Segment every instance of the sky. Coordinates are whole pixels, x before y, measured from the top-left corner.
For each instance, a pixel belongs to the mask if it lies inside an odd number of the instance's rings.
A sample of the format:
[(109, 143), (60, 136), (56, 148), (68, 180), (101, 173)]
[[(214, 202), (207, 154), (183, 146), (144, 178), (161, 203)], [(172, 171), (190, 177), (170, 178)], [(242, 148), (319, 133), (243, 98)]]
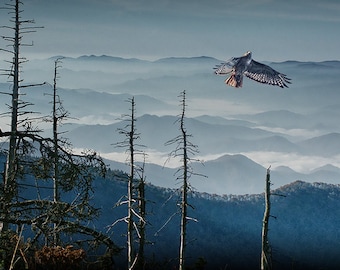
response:
[[(178, 57), (209, 56), (224, 60), (234, 56), (240, 56), (250, 49), (255, 60), (279, 62), (288, 60), (309, 61), (340, 60), (339, 46), (340, 42), (340, 2), (336, 0), (244, 0), (240, 1), (222, 0), (107, 0), (22, 0), (24, 12), (22, 14), (22, 19), (35, 19), (35, 26), (44, 26), (35, 33), (25, 35), (24, 40), (28, 43), (34, 42), (34, 47), (22, 48), (29, 58), (42, 58), (58, 55), (77, 57), (83, 55), (106, 55), (153, 60), (165, 57)], [(0, 24), (9, 26), (7, 11), (0, 9)], [(0, 4), (11, 3), (11, 0), (0, 0)]]

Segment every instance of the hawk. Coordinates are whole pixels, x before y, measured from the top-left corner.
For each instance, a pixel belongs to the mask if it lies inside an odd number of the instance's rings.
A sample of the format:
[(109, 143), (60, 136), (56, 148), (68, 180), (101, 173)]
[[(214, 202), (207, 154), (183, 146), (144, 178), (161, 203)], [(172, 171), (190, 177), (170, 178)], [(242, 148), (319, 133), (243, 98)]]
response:
[(239, 57), (234, 57), (226, 62), (216, 66), (215, 69), (215, 74), (220, 75), (225, 75), (230, 74), (230, 77), (225, 80), (225, 83), (229, 85), (237, 88), (242, 87), (243, 79), (243, 75), (258, 82), (271, 85), (275, 85), (281, 87), (281, 88), (288, 87), (287, 84), (291, 83), (289, 78), (284, 74), (280, 73), (267, 65), (258, 62), (252, 59), (252, 55), (250, 51), (247, 51), (243, 56)]

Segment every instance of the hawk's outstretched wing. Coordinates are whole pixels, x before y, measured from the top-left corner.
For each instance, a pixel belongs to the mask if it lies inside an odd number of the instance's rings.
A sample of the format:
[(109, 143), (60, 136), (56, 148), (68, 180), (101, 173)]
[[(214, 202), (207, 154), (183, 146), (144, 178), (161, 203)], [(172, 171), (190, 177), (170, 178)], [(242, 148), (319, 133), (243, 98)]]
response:
[(214, 73), (218, 75), (223, 75), (227, 74), (231, 72), (231, 68), (230, 68), (225, 64), (227, 63), (221, 63), (221, 64), (216, 66), (214, 69), (215, 69)]
[(284, 87), (288, 87), (287, 84), (291, 83), (289, 78), (284, 74), (280, 73), (268, 66), (264, 64), (252, 60), (251, 62), (244, 73), (245, 76), (258, 82), (272, 85), (276, 85), (282, 88)]
[(215, 74), (220, 75), (222, 75), (229, 74), (237, 63), (239, 61), (240, 57), (234, 57), (219, 65), (218, 65), (214, 68), (215, 70)]

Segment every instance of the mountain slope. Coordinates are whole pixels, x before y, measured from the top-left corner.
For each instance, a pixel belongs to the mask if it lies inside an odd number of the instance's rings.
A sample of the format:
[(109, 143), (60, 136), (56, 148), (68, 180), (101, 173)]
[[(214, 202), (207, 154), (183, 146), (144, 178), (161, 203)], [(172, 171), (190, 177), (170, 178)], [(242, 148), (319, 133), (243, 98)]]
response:
[[(220, 195), (231, 194), (237, 195), (244, 194), (255, 194), (264, 192), (266, 168), (243, 155), (235, 154), (237, 155), (223, 155), (216, 159), (200, 162), (193, 162), (191, 165), (195, 174), (191, 176), (190, 183), (193, 189), (198, 192), (202, 192)], [(310, 173), (299, 173), (287, 167), (280, 166), (271, 170), (272, 185), (276, 188), (287, 184), (297, 180), (302, 180), (308, 182), (317, 182), (338, 183), (340, 178), (340, 169), (333, 166), (326, 166), (313, 171)], [(145, 163), (145, 171), (146, 181), (154, 185), (162, 187), (176, 189), (181, 186), (181, 182), (176, 180), (178, 174), (176, 174), (178, 168), (170, 168), (150, 163)], [(129, 169), (128, 166), (124, 164), (107, 160), (106, 163), (109, 164), (111, 169), (118, 169), (128, 173)]]
[[(256, 128), (252, 128), (238, 125), (228, 125), (212, 124), (204, 122), (191, 118), (186, 118), (186, 124), (187, 130), (193, 135), (191, 142), (199, 147), (200, 152), (205, 153), (215, 153), (241, 151), (247, 149), (252, 150), (255, 145), (254, 140), (266, 138), (276, 134)], [(141, 136), (140, 142), (148, 148), (155, 149), (159, 151), (169, 151), (169, 147), (165, 147), (165, 142), (174, 138), (178, 135), (178, 125), (174, 125), (178, 118), (174, 116), (159, 116), (147, 114), (137, 118), (136, 127)], [(109, 134), (117, 133), (117, 129), (122, 128), (126, 125), (125, 121), (109, 125), (89, 125), (79, 127), (69, 132), (68, 136), (73, 143), (78, 147), (82, 147), (86, 146), (91, 147), (99, 151), (108, 152), (108, 147), (113, 141)], [(100, 142), (92, 139), (97, 137), (101, 137)], [(104, 137), (99, 134), (108, 134)]]
[(305, 153), (308, 154), (312, 154), (322, 156), (331, 156), (335, 155), (340, 154), (340, 133), (330, 133), (324, 135), (305, 140), (300, 142), (298, 145), (303, 148)]
[[(294, 261), (294, 269), (308, 269), (315, 270), (321, 267), (334, 270), (340, 265), (340, 260), (337, 254), (340, 245), (336, 235), (340, 214), (340, 186), (318, 183), (311, 184), (298, 181), (273, 191), (273, 193), (285, 195), (285, 197), (272, 196), (272, 214), (278, 218), (270, 220), (269, 240), (274, 250), (273, 255), (275, 269), (288, 269)], [(188, 265), (192, 265), (200, 256), (207, 261), (206, 269), (219, 269), (227, 265), (232, 269), (256, 269), (259, 263), (261, 244), (261, 225), (264, 208), (264, 195), (220, 196), (199, 193), (194, 193), (189, 196), (189, 202), (192, 207), (189, 211), (189, 216), (195, 218), (199, 222), (188, 222), (188, 239), (196, 239), (187, 245)], [(173, 191), (159, 188), (149, 185), (146, 190), (148, 214), (147, 238), (155, 244), (146, 246), (148, 255), (164, 262), (163, 269), (171, 269), (176, 263), (171, 261), (177, 257), (179, 238), (179, 218), (177, 214), (163, 227), (166, 221), (175, 213), (179, 194)], [(113, 202), (126, 192), (126, 183), (109, 180), (100, 180), (96, 185), (96, 194), (100, 194), (100, 198), (95, 196), (95, 200), (99, 200), (104, 216), (98, 222), (103, 226), (126, 214), (124, 207), (112, 209)], [(125, 246), (125, 238), (121, 236), (126, 228), (126, 223), (114, 228), (115, 241)], [(117, 258), (117, 262), (124, 261), (125, 254)]]
[(199, 163), (194, 164), (193, 167), (194, 172), (207, 176), (207, 178), (194, 177), (196, 179), (191, 180), (191, 184), (200, 191), (204, 191), (209, 193), (226, 194), (236, 194), (255, 193), (259, 193), (263, 191), (263, 178), (265, 174), (265, 170), (263, 167), (242, 155), (225, 155), (214, 160), (205, 162), (203, 166)]

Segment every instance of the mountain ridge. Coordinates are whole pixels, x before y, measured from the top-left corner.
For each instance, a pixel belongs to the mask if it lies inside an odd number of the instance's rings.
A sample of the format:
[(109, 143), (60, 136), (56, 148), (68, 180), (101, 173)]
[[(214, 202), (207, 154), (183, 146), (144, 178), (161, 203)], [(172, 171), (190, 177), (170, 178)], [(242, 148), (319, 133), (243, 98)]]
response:
[[(51, 59), (55, 60), (57, 58), (87, 60), (85, 59), (91, 60), (95, 59), (104, 60), (108, 59), (109, 60), (135, 60), (149, 62), (165, 61), (169, 60), (171, 61), (176, 60), (174, 61), (181, 60), (179, 61), (186, 60), (212, 60), (222, 62), (226, 61), (214, 57), (205, 55), (187, 56), (175, 56), (163, 57), (153, 60), (148, 60), (136, 57), (131, 58), (105, 54), (100, 55), (90, 54), (85, 54), (73, 57), (60, 55), (52, 56), (45, 59)], [(340, 60), (334, 60), (311, 61), (307, 61), (289, 60), (279, 62), (263, 60), (263, 62), (274, 64), (301, 64), (305, 63), (307, 64), (311, 63), (320, 64), (336, 65), (340, 65)], [(228, 57), (232, 59), (232, 56)]]
[[(283, 196), (272, 196), (272, 213), (277, 219), (271, 219), (270, 224), (269, 240), (271, 245), (275, 250), (273, 254), (275, 269), (289, 269), (293, 260), (295, 269), (318, 269), (322, 266), (332, 270), (337, 268), (340, 262), (336, 251), (339, 247), (339, 241), (331, 241), (337, 229), (340, 213), (340, 186), (322, 183), (308, 183), (301, 181), (295, 181), (288, 184), (272, 190), (272, 194), (279, 194)], [(206, 269), (217, 269), (227, 264), (233, 269), (253, 269), (258, 267), (261, 251), (261, 225), (264, 209), (264, 194), (230, 195), (221, 196), (217, 195), (197, 192), (189, 192), (188, 201), (192, 207), (188, 214), (198, 222), (188, 223), (188, 237), (198, 239), (187, 245), (188, 266), (194, 263), (201, 256), (207, 261)], [(148, 200), (147, 209), (153, 214), (148, 216), (147, 238), (155, 244), (146, 246), (146, 255), (157, 259), (164, 258), (170, 261), (177, 256), (179, 238), (178, 234), (179, 218), (177, 214), (164, 228), (162, 220), (166, 221), (176, 210), (179, 192), (175, 190), (156, 187), (148, 184), (146, 190)], [(96, 190), (100, 195), (100, 206), (107, 216), (95, 225), (101, 228), (112, 221), (108, 217), (123, 216), (125, 212), (125, 207), (112, 209), (115, 199), (119, 199), (126, 191), (126, 183), (109, 180), (101, 180), (97, 185)], [(126, 231), (125, 225), (115, 228), (114, 241), (119, 244), (125, 245), (126, 238), (120, 236)], [(122, 258), (117, 258), (117, 264), (125, 262), (124, 253)], [(162, 269), (171, 269), (171, 263), (164, 265)]]
[[(194, 162), (191, 165), (195, 174), (190, 179), (192, 188), (196, 191), (222, 196), (229, 195), (260, 194), (264, 191), (266, 168), (244, 155), (239, 154), (233, 155), (226, 154), (214, 159), (206, 161)], [(330, 184), (336, 184), (340, 176), (340, 168), (334, 166), (330, 169), (321, 167), (308, 173), (299, 173), (288, 167), (282, 166), (271, 168), (271, 178), (273, 187), (277, 188), (295, 181), (303, 181), (307, 183), (316, 182), (326, 182)], [(176, 180), (176, 173), (179, 168), (172, 168), (147, 162), (144, 166), (145, 170), (146, 181), (150, 184), (166, 188), (177, 189), (179, 184)], [(111, 169), (119, 169), (125, 172), (129, 171), (128, 166), (123, 163), (106, 160), (106, 163), (109, 164)], [(196, 176), (196, 174), (206, 176), (204, 177)]]

